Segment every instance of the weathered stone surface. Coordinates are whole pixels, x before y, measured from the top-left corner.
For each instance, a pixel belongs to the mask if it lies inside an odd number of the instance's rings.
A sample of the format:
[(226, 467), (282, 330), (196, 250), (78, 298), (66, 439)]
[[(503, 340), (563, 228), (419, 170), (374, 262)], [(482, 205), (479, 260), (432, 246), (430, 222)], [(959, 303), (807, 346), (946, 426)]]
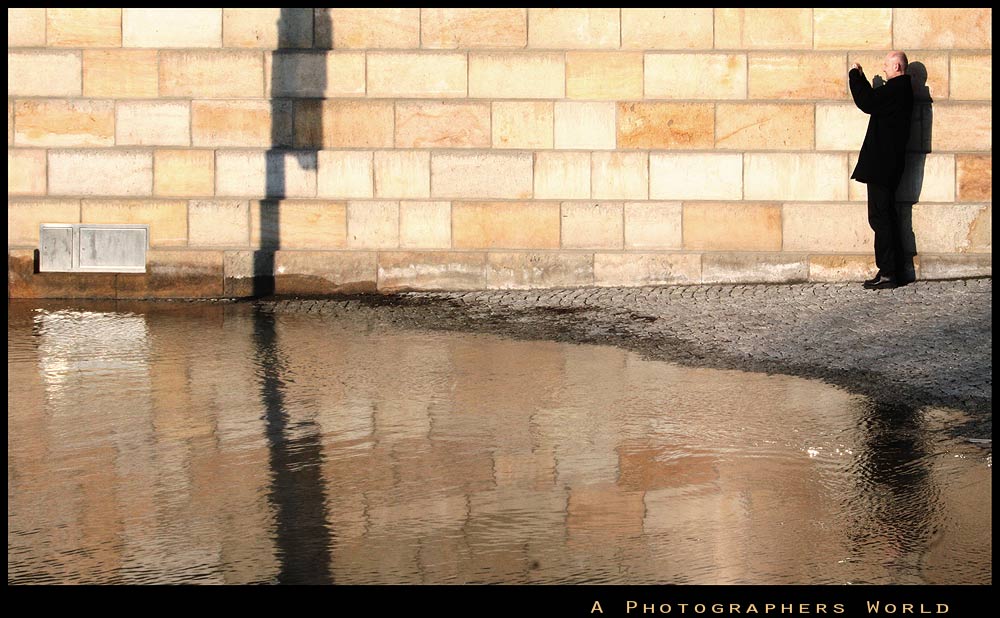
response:
[[(372, 252), (302, 251), (278, 251), (273, 254), (273, 278), (274, 293), (281, 295), (323, 295), (376, 292), (377, 273), (376, 254)], [(228, 290), (251, 290), (254, 253), (231, 255), (227, 253), (226, 285)], [(263, 264), (270, 263), (266, 258), (257, 261)]]
[(973, 201), (992, 202), (992, 154), (988, 155), (956, 155), (956, 169), (957, 199), (964, 202)]
[(720, 154), (714, 153), (698, 154), (680, 153), (676, 154), (650, 153), (650, 199), (659, 200), (740, 200), (743, 196), (743, 154)]
[(412, 249), (446, 249), (451, 247), (451, 203), (444, 201), (402, 201), (399, 208), (399, 223), (400, 247)]
[(809, 256), (809, 281), (820, 282), (861, 281), (871, 278), (872, 274), (877, 270), (873, 254), (865, 255), (814, 255)]
[(524, 48), (527, 43), (527, 13), (525, 8), (423, 8), (421, 12), (421, 39), (422, 47), (431, 49)]
[(307, 8), (223, 8), (223, 47), (233, 47), (263, 49), (292, 48), (308, 48), (312, 46), (313, 38), (313, 9)]
[(264, 93), (264, 62), (262, 53), (251, 51), (207, 51), (165, 50), (160, 52), (159, 77), (159, 93), (161, 97), (230, 98), (262, 97)]
[(619, 149), (705, 149), (712, 148), (714, 144), (714, 105), (706, 103), (618, 103), (617, 124), (617, 144)]
[(769, 54), (758, 53), (749, 55), (748, 84), (748, 98), (756, 99), (845, 99), (847, 95), (846, 77), (847, 69), (843, 55), (826, 53), (802, 54)]
[(992, 45), (992, 13), (990, 8), (958, 8), (952, 9), (930, 8), (902, 8), (894, 10), (893, 31), (893, 42), (898, 49), (990, 49)]
[(662, 8), (654, 9), (632, 8), (623, 8), (621, 15), (621, 45), (623, 49), (655, 50), (660, 49), (711, 49), (713, 45), (713, 10), (709, 8)]
[(59, 99), (16, 100), (15, 113), (15, 142), (18, 146), (67, 147), (110, 146), (114, 144), (115, 126), (115, 106), (113, 101), (64, 100)]
[(745, 99), (747, 95), (747, 59), (745, 54), (710, 54), (672, 53), (668, 54), (648, 53), (645, 57), (645, 97), (656, 99), (707, 99), (712, 100)]
[(780, 251), (782, 247), (782, 213), (780, 205), (743, 202), (714, 203), (710, 202), (684, 203), (683, 218), (683, 243), (685, 249), (716, 251)]
[(621, 249), (623, 245), (623, 204), (619, 202), (564, 202), (561, 206), (561, 246), (566, 249)]
[(215, 153), (210, 150), (155, 150), (154, 155), (154, 181), (153, 194), (162, 197), (207, 197), (214, 195), (215, 177)]
[(47, 8), (46, 13), (46, 45), (52, 47), (119, 47), (122, 43), (122, 8)]
[(82, 89), (81, 64), (81, 53), (77, 51), (8, 51), (8, 96), (34, 96), (65, 97), (80, 96)]
[(815, 49), (845, 49), (849, 50), (860, 49), (880, 49), (889, 50), (892, 46), (892, 9), (884, 8), (849, 8), (840, 7), (836, 8), (813, 8), (814, 32), (813, 45)]
[(490, 132), (490, 102), (485, 102), (396, 102), (395, 144), (396, 148), (489, 148), (491, 143)]
[(176, 247), (188, 245), (188, 202), (180, 200), (96, 200), (86, 199), (82, 201), (80, 223), (122, 224), (149, 224), (149, 239), (150, 247)]
[(592, 157), (591, 190), (593, 199), (644, 199), (648, 198), (649, 174), (649, 155), (645, 152), (593, 152)]
[(681, 202), (625, 202), (624, 207), (624, 246), (626, 250), (668, 250), (682, 248), (682, 234), (683, 206)]
[(992, 104), (934, 104), (932, 110), (933, 117), (931, 132), (932, 140), (931, 151), (970, 151), (989, 152), (992, 148)]
[(470, 53), (468, 72), (468, 96), (472, 98), (489, 99), (559, 99), (565, 97), (565, 62), (563, 53), (541, 53), (497, 52), (495, 53)]
[(293, 118), (291, 102), (286, 100), (209, 100), (191, 102), (191, 137), (194, 146), (207, 147), (288, 147), (292, 145)]
[[(578, 51), (566, 53), (566, 97), (573, 99), (605, 99), (614, 100), (643, 98), (643, 87), (644, 63), (643, 54), (639, 52), (590, 52)], [(647, 72), (649, 59), (647, 55)]]
[(796, 154), (776, 153), (747, 153), (744, 157), (744, 198), (750, 200), (825, 201), (846, 201), (848, 197), (848, 185), (849, 171), (847, 167), (848, 158), (846, 154), (805, 153)]
[(630, 286), (692, 284), (701, 282), (701, 255), (690, 253), (594, 253), (594, 283), (598, 286)]
[(874, 239), (873, 233), (868, 223), (867, 205), (859, 203), (786, 203), (781, 208), (782, 213), (781, 222), (782, 226), (783, 250), (819, 253), (864, 253), (872, 250)]
[(191, 113), (190, 104), (186, 101), (122, 101), (117, 104), (117, 121), (115, 125), (115, 142), (119, 145), (144, 146), (189, 146), (191, 138)]
[(265, 97), (327, 98), (342, 97), (364, 97), (366, 90), (366, 82), (365, 78), (366, 64), (365, 54), (361, 52), (313, 52), (284, 51), (265, 54)]
[(147, 272), (143, 274), (119, 274), (116, 281), (118, 298), (217, 298), (223, 296), (223, 253), (219, 251), (148, 251), (147, 256)]
[(528, 8), (528, 48), (576, 49), (614, 49), (619, 47), (620, 39), (619, 9), (605, 8)]
[(329, 101), (295, 101), (295, 147), (300, 148), (392, 148), (394, 137), (394, 109), (392, 101), (352, 101), (333, 100)]
[(374, 196), (373, 164), (373, 153), (369, 151), (320, 151), (317, 153), (318, 161), (317, 195), (321, 197), (334, 198), (370, 198)]
[(264, 200), (250, 202), (250, 246), (266, 249), (338, 249), (347, 247), (347, 202), (319, 200)]
[(37, 266), (36, 249), (10, 249), (8, 253), (8, 292), (10, 298), (19, 299), (59, 298), (64, 299), (91, 298), (115, 298), (116, 294), (115, 287), (116, 275), (104, 273), (38, 273)]
[(554, 144), (554, 103), (545, 101), (511, 102), (498, 101), (492, 103), (492, 148), (539, 149), (552, 149)]
[(217, 48), (222, 46), (222, 8), (124, 8), (122, 14), (122, 47), (167, 48)]
[(378, 287), (381, 292), (395, 292), (407, 290), (473, 290), (486, 288), (487, 277), (486, 253), (439, 252), (380, 252), (378, 256)]
[(380, 8), (341, 8), (327, 9), (332, 26), (334, 47), (338, 49), (345, 48), (370, 49), (386, 48), (399, 49), (420, 47), (420, 8)]
[(540, 151), (535, 155), (534, 178), (534, 198), (539, 199), (586, 199), (590, 197), (591, 183), (591, 155), (587, 152), (574, 152)]
[(951, 54), (950, 75), (950, 98), (954, 100), (992, 100), (992, 56), (988, 54)]
[(592, 285), (594, 280), (593, 259), (592, 254), (567, 253), (490, 252), (488, 256), (488, 269), (485, 287), (491, 289), (520, 289), (587, 286)]
[(918, 253), (991, 253), (992, 245), (991, 233), (992, 211), (990, 204), (929, 204), (919, 203), (912, 207), (912, 227)]
[(821, 150), (845, 150), (855, 152), (859, 151), (864, 140), (870, 116), (859, 109), (852, 103), (823, 104), (816, 104), (815, 120), (816, 126), (816, 149)]
[(8, 195), (46, 195), (46, 151), (42, 150), (15, 149), (8, 149)]
[(46, 8), (7, 8), (8, 22), (8, 47), (41, 47), (45, 45), (46, 39)]
[(529, 153), (431, 153), (431, 196), (437, 198), (478, 198), (489, 197), (515, 199), (531, 197), (533, 188), (532, 172), (533, 156)]
[(95, 98), (155, 98), (158, 93), (159, 83), (158, 54), (155, 50), (107, 49), (86, 49), (82, 53), (83, 71), (83, 96)]
[(434, 54), (412, 53), (368, 52), (367, 57), (367, 96), (373, 97), (418, 98), (437, 98), (477, 96), (469, 93), (469, 83), (471, 77), (466, 54), (456, 53), (440, 53)]
[(560, 208), (558, 203), (548, 202), (454, 202), (452, 206), (452, 242), (455, 249), (558, 249), (560, 241)]
[(809, 264), (805, 255), (786, 253), (705, 253), (702, 258), (702, 282), (707, 284), (716, 283), (785, 283), (802, 282), (808, 280)]
[(924, 280), (947, 279), (954, 279), (972, 277), (992, 277), (992, 264), (991, 255), (970, 255), (930, 255), (921, 257), (920, 266), (920, 278)]
[(317, 153), (312, 151), (221, 150), (216, 153), (216, 196), (257, 198), (266, 197), (315, 197), (317, 189)]
[(347, 230), (348, 248), (369, 248), (390, 249), (399, 247), (399, 202), (393, 201), (350, 201), (347, 207)]
[(27, 247), (38, 248), (40, 235), (40, 225), (44, 223), (80, 223), (80, 204), (78, 200), (61, 200), (39, 199), (37, 200), (8, 200), (7, 226), (8, 230), (8, 247)]
[(813, 45), (813, 20), (812, 9), (796, 8), (727, 8), (715, 10), (715, 49), (811, 49)]
[(377, 151), (374, 155), (374, 171), (375, 197), (384, 198), (427, 198), (430, 194), (430, 153), (423, 151), (410, 151), (396, 150), (394, 151)]
[(249, 244), (249, 227), (250, 223), (249, 206), (247, 201), (195, 201), (190, 202), (188, 209), (189, 238), (188, 245), (194, 247), (232, 247), (246, 248)]
[(814, 145), (814, 117), (819, 116), (812, 104), (720, 103), (716, 107), (715, 144), (716, 148), (730, 150), (811, 150)]
[(53, 150), (48, 153), (49, 174), (48, 179), (48, 191), (49, 195), (72, 196), (147, 196), (152, 194), (153, 161), (152, 152), (147, 150)]
[(955, 190), (956, 180), (954, 155), (945, 155), (914, 153), (908, 153), (906, 159), (903, 176), (896, 193), (896, 201), (923, 202), (953, 202), (955, 198)]
[(614, 149), (616, 144), (615, 117), (615, 102), (575, 102), (557, 101), (554, 105), (554, 129), (555, 149), (586, 149), (591, 150)]

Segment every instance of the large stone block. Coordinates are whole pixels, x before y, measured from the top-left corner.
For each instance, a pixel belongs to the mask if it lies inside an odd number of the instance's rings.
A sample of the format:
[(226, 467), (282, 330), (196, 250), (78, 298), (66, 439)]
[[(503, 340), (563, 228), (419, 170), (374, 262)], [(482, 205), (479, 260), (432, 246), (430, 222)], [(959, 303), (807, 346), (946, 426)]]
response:
[(191, 137), (191, 113), (190, 104), (186, 101), (122, 101), (117, 104), (117, 120), (115, 128), (115, 142), (119, 145), (144, 146), (189, 146)]
[(716, 131), (715, 144), (716, 148), (730, 150), (811, 150), (814, 146), (814, 118), (816, 114), (813, 104), (720, 103), (719, 103), (716, 107)]
[(650, 153), (650, 199), (659, 200), (700, 200), (741, 199), (743, 195), (743, 154), (682, 154)]
[(947, 255), (925, 256), (921, 258), (920, 276), (921, 280), (952, 279), (975, 277), (992, 277), (992, 262), (991, 255), (978, 255), (966, 254), (964, 255)]
[(27, 298), (53, 298), (66, 299), (89, 298), (115, 298), (115, 283), (117, 275), (108, 273), (37, 273), (37, 264), (36, 249), (14, 249), (8, 251), (8, 293), (10, 298), (20, 299)]
[(366, 90), (365, 74), (366, 68), (365, 54), (361, 52), (304, 52), (280, 51), (265, 54), (265, 97), (331, 98), (338, 97), (364, 97)]
[(486, 253), (436, 252), (380, 252), (378, 256), (378, 287), (381, 292), (395, 292), (409, 290), (436, 290), (451, 291), (485, 289), (487, 277)]
[(644, 63), (643, 54), (639, 52), (593, 52), (579, 51), (566, 53), (566, 96), (572, 99), (607, 99), (611, 100), (643, 98), (643, 79)]
[(347, 247), (347, 204), (342, 202), (315, 200), (266, 200), (250, 202), (250, 246), (268, 249), (338, 249)]
[(388, 48), (395, 49), (418, 48), (420, 44), (420, 9), (416, 8), (340, 8), (328, 9), (333, 32), (334, 48), (341, 49), (351, 48), (360, 49), (369, 49)]
[(859, 109), (852, 103), (816, 104), (815, 120), (816, 146), (817, 150), (843, 150), (856, 152), (860, 150), (866, 134), (870, 116)]
[(61, 200), (39, 199), (8, 201), (8, 216), (7, 220), (8, 234), (8, 247), (27, 247), (38, 248), (40, 239), (40, 225), (44, 223), (80, 223), (80, 200)]
[(8, 97), (32, 96), (65, 97), (80, 96), (82, 89), (81, 64), (81, 54), (77, 51), (8, 51)]
[(615, 102), (577, 102), (557, 101), (554, 105), (554, 131), (555, 149), (585, 149), (589, 150), (614, 149), (616, 145)]
[(635, 249), (644, 250), (682, 249), (682, 234), (683, 206), (681, 202), (625, 202), (624, 207), (624, 249), (629, 250)]
[(19, 146), (60, 147), (89, 147), (114, 145), (115, 129), (115, 105), (113, 101), (64, 100), (56, 99), (31, 99), (15, 101), (15, 143)]
[(991, 253), (992, 248), (991, 233), (992, 211), (990, 204), (920, 204), (913, 205), (911, 218), (917, 253)]
[(483, 198), (490, 197), (512, 199), (528, 198), (532, 196), (533, 184), (533, 156), (529, 153), (431, 153), (431, 196), (437, 198)]
[(358, 252), (280, 251), (275, 254), (274, 265), (279, 274), (275, 277), (275, 293), (281, 295), (330, 295), (337, 294), (370, 293), (376, 291), (377, 273), (376, 253), (372, 252)]
[(545, 101), (507, 102), (499, 101), (492, 103), (492, 148), (537, 149), (552, 149), (554, 144), (554, 103)]
[(905, 49), (992, 49), (992, 11), (988, 8), (957, 8), (953, 9), (931, 8), (894, 8), (893, 37), (896, 48)]
[(535, 155), (534, 180), (534, 198), (539, 199), (586, 199), (590, 197), (591, 183), (591, 155), (587, 152), (574, 152), (540, 151)]
[(947, 151), (968, 151), (989, 152), (992, 148), (992, 105), (987, 104), (937, 104), (932, 107), (932, 120), (931, 133), (932, 139), (931, 150), (936, 152)]
[(47, 8), (46, 13), (46, 45), (50, 47), (120, 47), (122, 43), (122, 8)]
[(153, 161), (152, 152), (147, 150), (49, 150), (48, 161), (49, 166), (48, 191), (50, 195), (80, 196), (149, 196), (152, 192)]
[(14, 142), (14, 102), (9, 100), (7, 105), (8, 111), (8, 147), (13, 146)]
[(848, 197), (848, 184), (849, 172), (847, 168), (848, 158), (846, 154), (804, 153), (797, 154), (777, 153), (747, 153), (744, 158), (744, 198), (750, 200), (825, 201), (846, 201)]
[(133, 98), (155, 98), (158, 93), (158, 54), (156, 50), (89, 49), (83, 51), (83, 93), (84, 97)]
[(806, 255), (783, 253), (705, 253), (702, 258), (702, 282), (706, 284), (735, 283), (794, 283), (808, 281), (809, 265)]
[(260, 147), (267, 148), (290, 147), (293, 142), (293, 125), (292, 102), (285, 100), (209, 100), (191, 102), (191, 136), (194, 146), (205, 147)]
[(745, 54), (732, 54), (646, 53), (645, 58), (645, 97), (653, 99), (708, 99), (712, 100), (743, 99), (747, 98), (747, 59)]
[(149, 224), (149, 239), (150, 247), (171, 247), (186, 246), (188, 242), (188, 202), (180, 200), (96, 200), (84, 199), (81, 208), (80, 223), (121, 224)]
[(223, 8), (223, 47), (266, 49), (289, 48), (311, 48), (313, 40), (313, 8)]
[(122, 47), (163, 48), (217, 48), (222, 46), (222, 35), (223, 25), (221, 8), (173, 8), (124, 8), (122, 15)]
[(496, 52), (498, 53), (469, 53), (468, 96), (472, 98), (499, 99), (559, 99), (565, 97), (565, 68), (564, 53), (555, 53)]
[(617, 49), (620, 44), (620, 10), (611, 8), (528, 8), (528, 48), (573, 49)]
[(121, 299), (162, 298), (218, 298), (223, 296), (224, 259), (222, 251), (206, 251), (148, 251), (147, 256), (147, 272), (143, 274), (119, 274), (116, 281), (117, 297)]
[(594, 284), (598, 286), (633, 286), (701, 284), (701, 269), (702, 255), (695, 253), (594, 253)]
[(490, 102), (485, 102), (396, 102), (395, 144), (396, 148), (489, 148), (491, 143), (490, 134)]
[(8, 47), (43, 47), (46, 43), (46, 8), (7, 8), (8, 20)]
[(626, 49), (653, 50), (658, 49), (711, 49), (713, 45), (714, 28), (713, 19), (713, 8), (660, 8), (654, 9), (632, 8), (623, 8), (621, 15), (621, 48)]
[(623, 245), (623, 204), (619, 202), (564, 202), (561, 206), (561, 246), (566, 249), (621, 249)]
[(954, 155), (943, 155), (916, 153), (907, 153), (903, 176), (896, 193), (896, 200), (906, 202), (955, 202), (956, 168)]
[(560, 253), (492, 252), (488, 255), (488, 267), (486, 287), (490, 289), (521, 289), (590, 286), (594, 279), (593, 255), (580, 253)]
[(400, 203), (399, 212), (400, 248), (417, 249), (445, 249), (451, 247), (451, 203), (444, 201), (405, 201)]
[(752, 99), (847, 99), (847, 65), (842, 54), (820, 53), (803, 53), (801, 54), (750, 54), (748, 72), (748, 96)]
[(525, 8), (423, 8), (421, 12), (421, 47), (432, 49), (523, 48), (527, 45), (527, 14)]
[(497, 202), (493, 203), (471, 202), (455, 202), (452, 206), (452, 242), (455, 249), (558, 249), (560, 241), (560, 208), (558, 203), (548, 202)]
[(258, 98), (263, 96), (264, 74), (263, 56), (260, 52), (246, 51), (180, 51), (166, 50), (160, 52), (159, 92), (161, 97), (222, 98)]
[(249, 244), (250, 209), (247, 201), (201, 201), (195, 200), (190, 202), (188, 210), (189, 239), (188, 244), (193, 247), (233, 247), (246, 248)]
[(815, 49), (827, 50), (832, 49), (873, 49), (888, 50), (892, 48), (892, 8), (850, 8), (839, 7), (835, 8), (813, 8), (814, 32), (813, 45)]
[(429, 98), (466, 97), (468, 93), (470, 74), (466, 53), (412, 53), (368, 52), (367, 57), (367, 96), (372, 97)]
[(399, 202), (393, 201), (348, 201), (347, 215), (348, 248), (367, 248), (390, 249), (399, 247)]
[(782, 249), (786, 251), (796, 251), (816, 253), (864, 253), (872, 250), (874, 239), (873, 232), (868, 224), (867, 205), (859, 203), (788, 203), (781, 206), (782, 214), (781, 220), (783, 243)]
[(46, 195), (46, 150), (13, 149), (8, 148), (8, 195)]
[(950, 98), (954, 100), (992, 100), (992, 56), (988, 54), (952, 54), (950, 68)]
[(154, 181), (153, 194), (160, 197), (208, 197), (214, 195), (215, 179), (215, 152), (210, 150), (155, 150), (154, 155)]
[(394, 110), (392, 101), (295, 101), (295, 145), (299, 148), (392, 148), (394, 144)]
[(425, 151), (412, 151), (394, 150), (392, 151), (379, 151), (374, 153), (374, 174), (375, 198), (427, 198), (430, 194), (430, 153)]
[(216, 196), (257, 198), (266, 197), (312, 197), (316, 196), (317, 153), (308, 151), (278, 151), (268, 152), (247, 150), (218, 151), (216, 155)]
[(683, 247), (688, 250), (729, 251), (780, 251), (782, 247), (782, 214), (780, 205), (743, 202), (715, 203), (706, 202), (684, 203), (683, 212)]
[(804, 8), (727, 8), (715, 10), (715, 49), (811, 49), (813, 45), (813, 18), (812, 9)]
[(707, 103), (618, 103), (617, 126), (618, 148), (651, 149), (705, 149), (712, 148), (714, 144), (714, 105)]
[(649, 174), (649, 155), (645, 152), (593, 152), (592, 157), (591, 190), (593, 199), (644, 199), (648, 198)]
[(956, 155), (956, 170), (957, 200), (964, 202), (973, 201), (992, 202), (992, 154), (987, 155)]
[(870, 278), (877, 269), (873, 254), (866, 255), (809, 255), (809, 282), (829, 282), (860, 281)]
[(370, 198), (374, 196), (373, 164), (373, 153), (369, 151), (318, 151), (318, 166), (317, 195), (321, 197), (334, 198)]

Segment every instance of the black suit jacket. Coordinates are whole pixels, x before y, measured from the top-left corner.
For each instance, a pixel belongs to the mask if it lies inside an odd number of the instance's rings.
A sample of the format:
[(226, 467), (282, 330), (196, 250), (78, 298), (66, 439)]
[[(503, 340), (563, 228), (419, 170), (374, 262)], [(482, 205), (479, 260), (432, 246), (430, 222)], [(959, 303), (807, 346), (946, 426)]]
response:
[(910, 134), (913, 99), (911, 78), (908, 74), (892, 78), (882, 87), (874, 89), (860, 70), (852, 69), (849, 73), (850, 88), (854, 101), (858, 108), (871, 116), (857, 164), (851, 178), (861, 182), (877, 184), (895, 191), (900, 181), (904, 169), (906, 149)]

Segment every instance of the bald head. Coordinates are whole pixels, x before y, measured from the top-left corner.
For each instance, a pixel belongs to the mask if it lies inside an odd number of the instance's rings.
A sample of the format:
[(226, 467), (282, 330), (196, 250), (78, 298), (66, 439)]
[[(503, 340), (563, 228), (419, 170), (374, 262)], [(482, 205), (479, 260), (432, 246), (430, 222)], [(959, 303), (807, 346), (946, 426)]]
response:
[(884, 59), (883, 68), (887, 80), (905, 74), (908, 64), (908, 60), (905, 53), (901, 51), (890, 51)]

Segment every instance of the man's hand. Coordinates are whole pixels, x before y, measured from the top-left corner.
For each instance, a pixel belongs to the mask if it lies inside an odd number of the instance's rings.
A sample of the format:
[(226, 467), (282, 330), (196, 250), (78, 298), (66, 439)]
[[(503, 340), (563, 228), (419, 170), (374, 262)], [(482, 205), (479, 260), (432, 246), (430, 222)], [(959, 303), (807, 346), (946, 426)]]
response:
[(856, 69), (863, 72), (862, 69), (861, 65), (857, 63), (853, 63), (851, 67), (852, 71), (854, 69)]

